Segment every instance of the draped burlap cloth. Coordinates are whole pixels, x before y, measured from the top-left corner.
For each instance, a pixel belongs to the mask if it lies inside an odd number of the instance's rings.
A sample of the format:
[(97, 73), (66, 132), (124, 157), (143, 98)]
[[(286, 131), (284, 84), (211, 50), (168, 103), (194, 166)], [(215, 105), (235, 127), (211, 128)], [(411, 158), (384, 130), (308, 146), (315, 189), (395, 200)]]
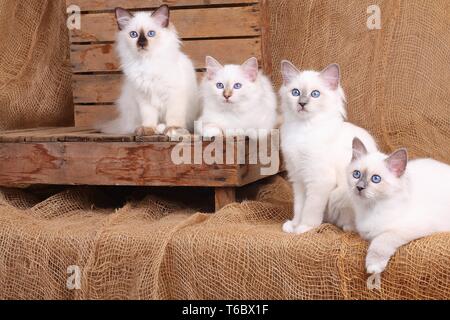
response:
[(0, 5), (0, 113), (0, 130), (27, 128), (39, 126), (64, 126), (73, 124), (73, 113), (71, 83), (71, 71), (69, 59), (68, 34), (65, 15), (65, 2), (58, 0), (1, 0)]
[[(446, 0), (423, 1), (419, 0), (298, 0), (270, 1), (272, 5), (273, 44), (274, 66), (278, 68), (273, 75), (280, 84), (279, 62), (282, 59), (289, 59), (302, 68), (320, 70), (330, 63), (335, 62), (340, 64), (342, 70), (343, 84), (348, 100), (349, 120), (366, 128), (377, 137), (381, 148), (387, 152), (402, 146), (407, 147), (412, 156), (433, 157), (442, 161), (450, 162), (450, 7), (450, 1)], [(367, 20), (372, 21), (371, 5), (378, 5), (381, 15), (381, 29), (368, 30)]]
[[(200, 214), (194, 204), (181, 204), (173, 190), (170, 197), (157, 196), (151, 188), (145, 197), (132, 196), (116, 210), (112, 208), (117, 199), (108, 188), (73, 188), (47, 196), (40, 192), (3, 189), (0, 194), (0, 298), (115, 299), (124, 298), (217, 299), (221, 298), (266, 299), (296, 298), (300, 299), (431, 298), (450, 298), (450, 234), (439, 234), (415, 241), (401, 248), (392, 259), (382, 279), (382, 291), (367, 290), (364, 263), (367, 244), (355, 234), (345, 233), (332, 225), (324, 225), (318, 229), (300, 236), (281, 233), (281, 222), (292, 216), (292, 197), (290, 185), (281, 177), (274, 177), (255, 187), (257, 193), (242, 191), (241, 196), (253, 200), (230, 205), (215, 214)], [(374, 133), (383, 149), (387, 151), (405, 145), (413, 156), (430, 156), (450, 163), (450, 91), (450, 2), (446, 0), (421, 1), (329, 0), (270, 1), (275, 78), (279, 84), (278, 63), (285, 57), (301, 67), (318, 69), (337, 61), (343, 70), (343, 84), (348, 96), (350, 119)], [(67, 51), (62, 48), (67, 38), (55, 24), (61, 19), (58, 1), (23, 1), (7, 0), (0, 3), (0, 26), (3, 40), (0, 44), (1, 126), (12, 127), (31, 123), (44, 124), (57, 119), (67, 119), (71, 109), (67, 108), (69, 77), (62, 61)], [(368, 16), (367, 7), (377, 3), (381, 10), (381, 30), (368, 30), (366, 23)]]
[[(216, 214), (201, 214), (181, 207), (173, 200), (167, 201), (150, 195), (140, 200), (132, 200), (116, 211), (95, 208), (97, 202), (108, 202), (108, 196), (100, 190), (74, 189), (57, 194), (42, 201), (29, 194), (15, 190), (4, 190), (0, 205), (0, 298), (121, 299), (269, 299), (424, 298), (449, 298), (450, 235), (441, 234), (416, 241), (400, 249), (391, 262), (388, 271), (383, 275), (381, 292), (367, 290), (364, 260), (367, 244), (354, 234), (345, 233), (332, 225), (324, 225), (315, 231), (299, 236), (285, 234), (280, 231), (281, 222), (290, 216), (292, 197), (290, 187), (282, 177), (275, 177), (262, 185), (255, 200), (227, 206)], [(70, 265), (79, 267), (79, 289), (68, 290), (77, 282), (72, 280), (74, 267), (67, 272)]]

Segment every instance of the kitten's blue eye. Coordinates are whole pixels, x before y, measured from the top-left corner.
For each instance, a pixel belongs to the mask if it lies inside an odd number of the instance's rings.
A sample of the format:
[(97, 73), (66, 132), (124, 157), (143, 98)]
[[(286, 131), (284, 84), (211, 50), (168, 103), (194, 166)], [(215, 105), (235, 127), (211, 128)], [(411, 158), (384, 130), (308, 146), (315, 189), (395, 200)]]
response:
[(296, 89), (293, 89), (292, 91), (292, 95), (296, 97), (300, 96), (301, 94), (300, 90)]
[(311, 96), (314, 98), (318, 98), (320, 95), (320, 91), (316, 90), (315, 90), (311, 92)]
[(380, 183), (382, 179), (379, 175), (374, 175), (371, 177), (371, 181), (376, 184)]
[(138, 33), (135, 31), (131, 31), (130, 34), (129, 34), (131, 38), (137, 38), (138, 37)]
[(235, 83), (234, 85), (234, 89), (240, 89), (242, 86), (242, 84), (240, 83)]
[(353, 178), (358, 179), (362, 178), (361, 177), (361, 172), (357, 170), (353, 171)]
[(219, 89), (224, 89), (224, 84), (219, 82), (219, 83), (216, 84), (216, 87)]
[(149, 37), (154, 37), (156, 34), (156, 32), (154, 31), (149, 31), (148, 34)]

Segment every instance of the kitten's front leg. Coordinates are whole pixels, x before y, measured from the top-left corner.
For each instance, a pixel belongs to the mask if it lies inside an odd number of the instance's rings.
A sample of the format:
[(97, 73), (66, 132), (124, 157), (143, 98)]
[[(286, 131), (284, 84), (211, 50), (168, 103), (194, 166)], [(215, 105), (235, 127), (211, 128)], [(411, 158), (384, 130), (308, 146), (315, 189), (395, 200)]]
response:
[(166, 113), (166, 126), (165, 134), (174, 139), (176, 139), (180, 136), (186, 134), (186, 130), (188, 127), (187, 121), (188, 103), (187, 99), (181, 94), (174, 96), (170, 97), (167, 108)]
[(138, 135), (153, 135), (156, 133), (156, 129), (158, 122), (159, 113), (157, 108), (152, 105), (148, 100), (142, 97), (137, 97), (137, 99), (141, 116), (141, 126), (136, 129), (135, 133)]
[(300, 234), (311, 230), (312, 229), (321, 225), (323, 221), (324, 215), (330, 194), (334, 187), (335, 187), (335, 183), (331, 181), (322, 181), (324, 182), (309, 184), (306, 188), (306, 196), (305, 201), (302, 212), (301, 223), (295, 227), (295, 233)]
[(206, 123), (208, 124), (204, 124), (202, 132), (202, 136), (207, 139), (212, 139), (210, 138), (217, 137), (225, 135), (224, 134), (222, 130), (219, 126), (216, 125), (211, 123)]
[(282, 230), (287, 233), (295, 233), (296, 227), (300, 224), (302, 216), (302, 211), (304, 203), (305, 197), (305, 190), (304, 186), (302, 182), (297, 181), (293, 183), (294, 203), (294, 215), (293, 219), (285, 222), (282, 227)]
[(395, 253), (398, 248), (403, 245), (415, 239), (415, 237), (408, 236), (407, 234), (400, 231), (392, 231), (383, 233), (373, 239), (370, 244), (368, 250), (366, 258), (366, 269), (367, 273), (372, 274), (378, 274), (382, 273), (385, 269), (390, 259)]

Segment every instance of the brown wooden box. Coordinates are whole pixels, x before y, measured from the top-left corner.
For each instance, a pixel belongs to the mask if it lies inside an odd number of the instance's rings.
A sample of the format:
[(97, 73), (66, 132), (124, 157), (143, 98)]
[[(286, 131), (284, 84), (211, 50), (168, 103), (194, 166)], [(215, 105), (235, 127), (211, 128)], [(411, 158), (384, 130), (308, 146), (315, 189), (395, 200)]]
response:
[(204, 70), (205, 55), (213, 56), (223, 63), (242, 63), (251, 56), (257, 57), (266, 73), (271, 75), (271, 57), (269, 48), (268, 27), (269, 23), (267, 14), (266, 1), (250, 0), (177, 0), (168, 1), (152, 0), (67, 0), (67, 5), (78, 5), (82, 11), (80, 30), (73, 30), (70, 35), (71, 47), (71, 61), (73, 69), (73, 90), (75, 109), (75, 126), (90, 126), (98, 120), (108, 120), (115, 116), (115, 109), (113, 105), (120, 92), (121, 77), (120, 68), (114, 49), (114, 41), (117, 28), (113, 9), (118, 6), (133, 10), (151, 10), (166, 2), (171, 7), (171, 19), (183, 41), (183, 51), (192, 59), (200, 79)]
[[(236, 199), (234, 189), (266, 177), (260, 173), (261, 164), (173, 164), (170, 155), (177, 142), (171, 142), (164, 136), (137, 137), (100, 134), (90, 129), (95, 122), (109, 119), (115, 116), (114, 102), (120, 93), (121, 73), (114, 48), (114, 40), (117, 26), (115, 21), (114, 8), (119, 6), (132, 10), (152, 10), (164, 3), (171, 7), (171, 19), (183, 40), (183, 49), (193, 60), (200, 78), (204, 70), (204, 56), (212, 55), (224, 63), (241, 63), (251, 56), (256, 56), (267, 74), (271, 74), (271, 60), (268, 36), (269, 26), (266, 0), (171, 0), (167, 1), (149, 0), (67, 0), (67, 5), (78, 5), (81, 10), (81, 30), (74, 30), (70, 32), (71, 62), (73, 69), (73, 90), (75, 110), (75, 128), (41, 128), (0, 132), (0, 186), (21, 186), (33, 184), (161, 186), (192, 186), (213, 187), (216, 191), (216, 209)], [(246, 140), (246, 158), (252, 157), (251, 151)], [(203, 148), (208, 147), (209, 142), (200, 142)], [(234, 146), (233, 154), (239, 153)]]

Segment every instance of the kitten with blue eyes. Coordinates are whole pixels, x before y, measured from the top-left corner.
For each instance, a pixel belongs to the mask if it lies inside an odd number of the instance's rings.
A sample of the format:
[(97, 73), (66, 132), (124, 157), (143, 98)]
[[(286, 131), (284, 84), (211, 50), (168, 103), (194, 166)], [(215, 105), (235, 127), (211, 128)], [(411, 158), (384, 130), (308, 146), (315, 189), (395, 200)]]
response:
[(280, 95), (282, 100), (283, 122), (281, 129), (281, 145), (289, 178), (293, 186), (294, 196), (294, 218), (283, 224), (283, 231), (290, 233), (301, 233), (306, 232), (318, 226), (324, 221), (332, 223), (348, 231), (354, 231), (354, 214), (348, 192), (348, 187), (346, 181), (346, 168), (352, 157), (352, 140), (356, 136), (363, 140), (369, 150), (376, 150), (376, 143), (368, 132), (346, 121), (345, 97), (340, 82), (340, 70), (338, 64), (331, 64), (321, 72), (313, 71), (300, 71), (291, 63), (283, 60), (282, 65), (283, 85), (280, 90)]
[(99, 126), (100, 131), (107, 133), (147, 135), (162, 133), (175, 137), (185, 129), (192, 130), (194, 121), (198, 116), (199, 111), (197, 82), (195, 70), (191, 61), (180, 49), (180, 42), (176, 30), (169, 22), (169, 8), (165, 4), (151, 14), (144, 12), (133, 13), (121, 8), (116, 9), (116, 16), (119, 29), (117, 36), (116, 46), (124, 76), (124, 80), (121, 95), (116, 104), (119, 110), (119, 117), (115, 120)]
[(277, 105), (276, 96), (270, 80), (259, 71), (257, 58), (252, 57), (241, 65), (227, 65), (223, 66), (215, 59), (208, 56), (206, 60), (206, 74), (200, 87), (203, 111), (198, 123), (198, 131), (205, 137), (211, 137), (225, 135), (247, 135), (254, 139), (268, 134), (275, 125), (277, 118)]
[(371, 274), (379, 274), (384, 271), (390, 259), (399, 247), (416, 239), (440, 232), (450, 232), (450, 166), (446, 164), (430, 159), (420, 159), (408, 161), (407, 151), (403, 149), (397, 150), (389, 156), (377, 151), (369, 152), (361, 140), (355, 138), (353, 142), (353, 157), (348, 169), (347, 174), (351, 197), (355, 210), (356, 229), (360, 236), (370, 242), (366, 258), (366, 271)]

